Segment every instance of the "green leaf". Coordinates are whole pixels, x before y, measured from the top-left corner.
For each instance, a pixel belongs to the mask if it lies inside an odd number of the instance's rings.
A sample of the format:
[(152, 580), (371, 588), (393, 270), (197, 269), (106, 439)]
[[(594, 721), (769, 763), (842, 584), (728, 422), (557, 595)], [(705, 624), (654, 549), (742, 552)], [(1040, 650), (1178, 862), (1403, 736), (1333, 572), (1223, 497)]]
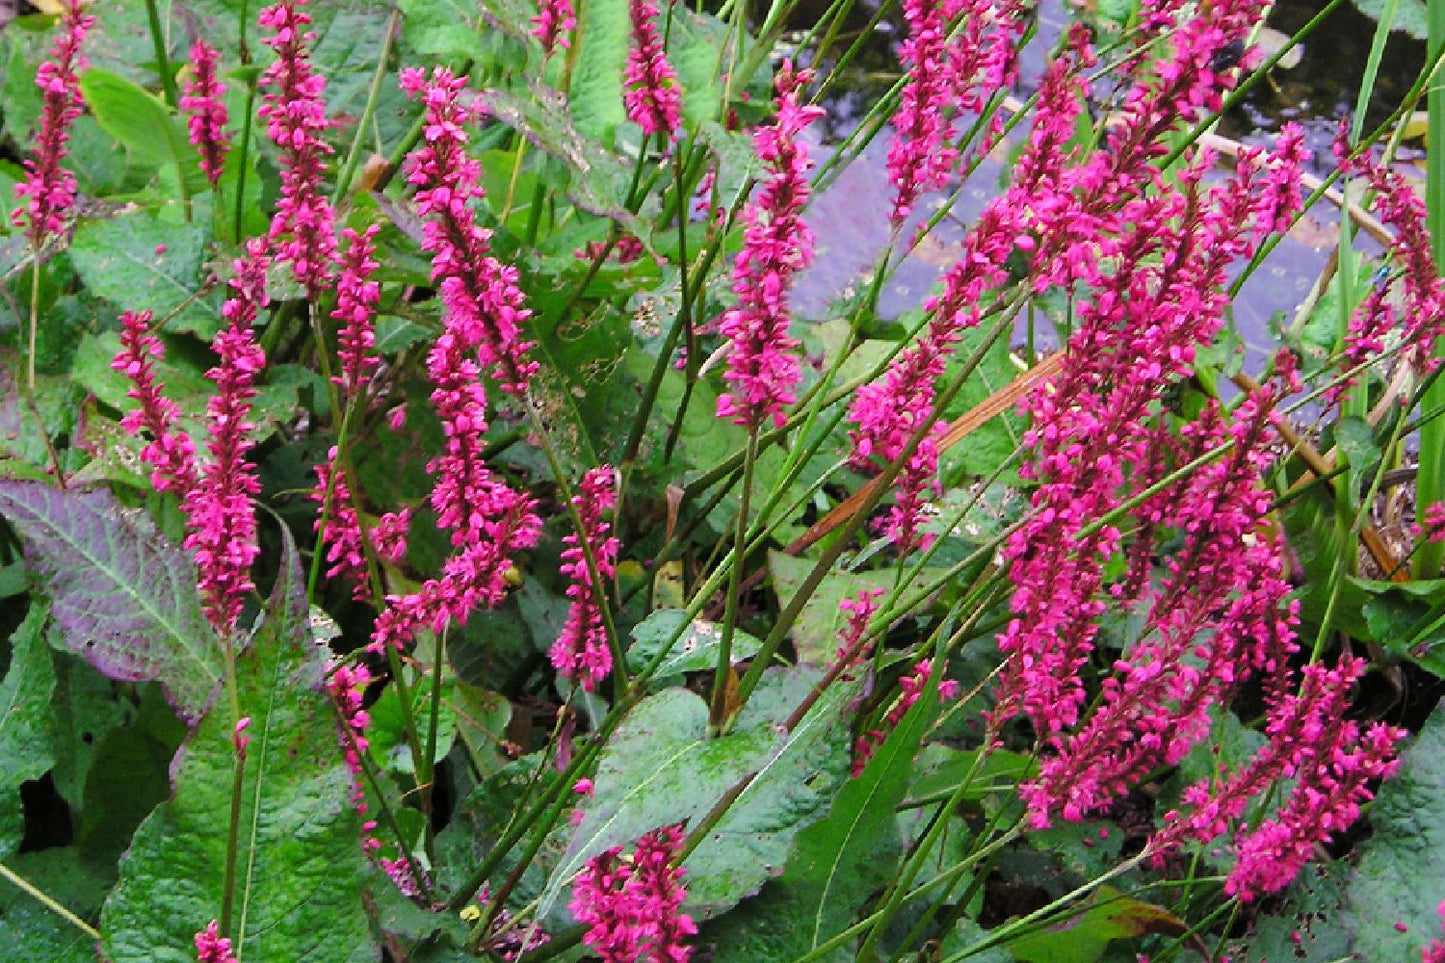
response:
[[(70, 252), (77, 271), (92, 292), (129, 311), (152, 310), (159, 319), (180, 308), (179, 312), (167, 324), (167, 330), (192, 332), (209, 341), (221, 327), (221, 317), (213, 298), (195, 296), (202, 286), (202, 270), (206, 257), (207, 232), (193, 225), (163, 225), (151, 211), (137, 210), (108, 220), (83, 223), (77, 230)], [(164, 253), (156, 254), (159, 245), (164, 245)]]
[[(698, 619), (689, 623), (654, 675), (658, 679), (715, 668), (723, 630), (717, 623)], [(684, 612), (676, 610), (662, 610), (652, 614), (632, 629), (634, 642), (627, 652), (627, 661), (632, 671), (638, 671), (651, 662), (687, 620)], [(761, 647), (761, 640), (737, 629), (732, 642), (731, 660), (734, 664), (751, 658)]]
[[(1370, 814), (1373, 834), (1360, 848), (1359, 861), (1347, 887), (1348, 907), (1356, 936), (1353, 951), (1362, 960), (1404, 960), (1418, 958), (1420, 947), (1439, 934), (1440, 922), (1436, 910), (1442, 896), (1437, 882), (1445, 879), (1445, 704), (1438, 704), (1401, 760), (1400, 772), (1381, 787)], [(1404, 933), (1395, 927), (1403, 923)]]
[(130, 80), (105, 70), (91, 69), (80, 78), (80, 88), (93, 116), (103, 129), (129, 150), (132, 161), (156, 167), (167, 165), (176, 166), (185, 177), (187, 187), (193, 194), (205, 190), (206, 182), (200, 170), (196, 151), (189, 142), (185, 127), (161, 100)]
[[(1418, 40), (1425, 41), (1428, 35), (1428, 20), (1429, 14), (1426, 0), (1394, 0), (1397, 4), (1392, 30), (1404, 32)], [(1387, 0), (1353, 0), (1355, 6), (1358, 10), (1376, 21), (1380, 19), (1385, 9)]]
[(1280, 905), (1255, 921), (1253, 932), (1226, 951), (1231, 959), (1298, 961), (1302, 963), (1328, 963), (1351, 958), (1350, 949), (1351, 934), (1345, 925), (1347, 921), (1344, 886), (1349, 868), (1342, 862), (1306, 866), (1284, 894)]
[(1188, 931), (1188, 925), (1161, 907), (1120, 895), (1118, 891), (1108, 886), (1102, 886), (1093, 894), (1083, 912), (1066, 922), (1010, 940), (1007, 945), (1014, 958), (1022, 963), (1093, 963), (1102, 957), (1112, 940), (1135, 939), (1151, 933), (1177, 937)]
[(582, 820), (544, 895), (541, 912), (545, 914), (584, 863), (612, 846), (626, 846), (650, 829), (681, 822), (693, 825), (745, 777), (753, 777), (686, 863), (689, 912), (702, 919), (723, 912), (782, 870), (794, 835), (821, 812), (831, 788), (844, 776), (847, 735), (840, 706), (848, 687), (831, 691), (793, 732), (781, 734), (775, 728), (808, 693), (821, 674), (810, 669), (769, 670), (728, 735), (707, 738), (708, 705), (696, 694), (677, 687), (644, 699), (618, 729), (599, 762), (592, 796), (584, 803)]
[[(339, 753), (334, 712), (324, 691), (325, 652), (310, 641), (303, 576), (295, 549), (288, 541), (280, 573), (263, 621), (250, 647), (238, 656), (235, 682), (241, 716), (251, 719), (241, 794), (232, 943), (239, 959), (371, 961), (379, 956), (361, 900), (366, 871), (359, 843), (361, 825), (350, 801), (352, 781)], [(227, 700), (221, 698), (182, 747), (173, 766), (174, 795), (141, 825), (121, 866), (120, 880), (103, 913), (104, 948), (114, 962), (195, 963), (194, 933), (220, 915), (236, 754), (232, 743), (236, 722)]]
[(937, 687), (930, 685), (870, 759), (860, 775), (844, 784), (826, 818), (800, 833), (781, 882), (804, 909), (793, 925), (800, 945), (806, 952), (817, 948), (850, 926), (862, 901), (889, 879), (898, 844), (898, 827), (894, 815), (912, 777), (913, 763), (922, 739), (936, 712)]
[[(0, 960), (25, 960), (29, 963), (94, 963), (96, 956), (94, 940), (7, 881), (0, 880)], [(7, 865), (68, 909), (87, 920), (93, 919), (114, 877), (114, 867), (97, 866), (82, 859), (74, 847), (65, 847), (21, 854), (8, 861)]]
[(683, 6), (672, 6), (664, 16), (671, 16), (667, 26), (667, 54), (682, 89), (682, 112), (685, 123), (692, 124), (715, 120), (720, 116), (723, 90), (722, 77), (725, 70), (724, 55), (728, 48), (729, 32), (727, 25), (713, 16), (697, 13)]
[[(40, 778), (55, 763), (49, 705), (55, 682), (50, 651), (43, 637), (50, 607), (38, 599), (32, 603), (24, 620), (11, 636), (10, 664), (0, 688), (0, 796), (17, 802), (21, 783)], [(0, 855), (8, 856), (20, 839), (0, 839)]]
[(476, 21), (477, 7), (473, 4), (462, 3), (455, 0), (400, 0), (398, 5), (405, 18), (405, 32), (407, 40), (417, 53), (447, 58), (462, 57), (478, 61), (483, 59), (485, 51)]
[[(567, 100), (558, 91), (540, 84), (531, 84), (523, 96), (495, 88), (484, 94), (490, 114), (525, 137), (537, 148), (560, 161), (570, 174), (566, 194), (577, 206), (590, 213), (630, 224), (634, 219), (626, 205), (632, 178), (632, 164), (605, 147), (579, 110), (576, 77), (575, 73), (570, 113)], [(613, 4), (616, 0), (589, 0), (587, 8)]]
[(116, 684), (107, 679), (82, 659), (65, 652), (56, 652), (54, 657), (55, 689), (51, 703), (52, 729), (55, 735), (55, 762), (52, 775), (57, 791), (74, 810), (81, 810), (87, 776), (98, 747), (109, 732), (126, 723), (134, 714), (133, 703), (118, 698)]
[(123, 509), (108, 490), (58, 490), (43, 483), (0, 480), (0, 510), (24, 538), (27, 563), (44, 581), (64, 644), (111, 678), (130, 681), (160, 680), (178, 713), (189, 720), (200, 716), (221, 674), (222, 655), (214, 633), (203, 617), (196, 590), (197, 574), (190, 558), (164, 538), (142, 512)]
[[(406, 735), (401, 703), (396, 686), (389, 686), (369, 709), (370, 723), (367, 730), (370, 755), (379, 768), (402, 774), (414, 773), (415, 762)], [(447, 757), (456, 736), (456, 719), (452, 709), (454, 680), (448, 672), (442, 681), (442, 700), (438, 715), (438, 729), (434, 764)], [(410, 691), (412, 716), (422, 733), (423, 742), (431, 715), (433, 679), (428, 673), (412, 677)]]
[(627, 0), (582, 0), (577, 6), (577, 26), (573, 41), (575, 54), (568, 100), (579, 131), (605, 142), (610, 142), (612, 131), (627, 119), (622, 94), (622, 78), (630, 41), (631, 26)]

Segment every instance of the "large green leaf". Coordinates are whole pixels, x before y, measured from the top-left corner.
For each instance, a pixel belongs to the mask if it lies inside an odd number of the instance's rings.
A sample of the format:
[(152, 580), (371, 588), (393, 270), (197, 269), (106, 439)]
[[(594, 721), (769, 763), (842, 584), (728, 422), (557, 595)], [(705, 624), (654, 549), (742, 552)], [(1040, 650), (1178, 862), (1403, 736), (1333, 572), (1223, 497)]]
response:
[(0, 685), (0, 795), (6, 800), (4, 825), (0, 827), (0, 853), (7, 857), (19, 844), (21, 827), (13, 820), (19, 813), (19, 790), (22, 783), (38, 778), (51, 768), (54, 760), (49, 704), (55, 681), (50, 651), (43, 637), (49, 608), (42, 600), (32, 602), (25, 619), (12, 635), (9, 669)]
[(593, 795), (584, 803), (582, 820), (543, 897), (544, 914), (585, 862), (613, 846), (626, 846), (652, 828), (682, 822), (693, 825), (745, 777), (752, 777), (720, 820), (686, 862), (689, 912), (702, 919), (725, 911), (782, 870), (795, 833), (820, 814), (830, 792), (845, 770), (846, 731), (840, 706), (846, 686), (828, 694), (791, 733), (778, 733), (777, 726), (811, 690), (821, 673), (803, 669), (770, 669), (728, 735), (707, 738), (707, 702), (687, 689), (668, 689), (643, 701), (617, 731), (598, 763)]
[[(340, 757), (334, 713), (323, 687), (325, 652), (310, 641), (303, 577), (293, 545), (289, 547), (264, 620), (251, 646), (238, 657), (236, 684), (240, 715), (251, 719), (241, 795), (232, 939), (238, 957), (253, 960), (375, 960), (378, 956), (361, 899), (366, 867), (359, 847), (360, 821), (350, 802), (351, 778)], [(115, 962), (194, 963), (193, 934), (220, 915), (235, 764), (233, 733), (236, 722), (227, 699), (219, 700), (182, 748), (172, 768), (175, 794), (139, 828), (121, 867), (120, 881), (102, 915), (106, 951)]]
[[(5, 881), (0, 881), (0, 959), (41, 963), (93, 963), (97, 958), (95, 943), (89, 936), (22, 891)], [(7, 861), (7, 865), (61, 905), (84, 919), (93, 921), (114, 877), (114, 867), (98, 866), (83, 859), (77, 849), (53, 847), (42, 851), (23, 853)]]
[(612, 130), (627, 119), (622, 96), (622, 79), (631, 33), (628, 0), (582, 0), (577, 5), (577, 29), (573, 40), (575, 55), (568, 98), (578, 129), (594, 138), (610, 143)]
[[(805, 604), (792, 629), (792, 641), (800, 661), (818, 665), (826, 664), (836, 656), (838, 632), (845, 626), (847, 614), (840, 607), (839, 603), (865, 589), (889, 590), (895, 581), (889, 572), (869, 572), (865, 573), (841, 573), (825, 575)], [(781, 552), (769, 552), (768, 569), (780, 605), (788, 605), (816, 564), (812, 559), (792, 557)]]
[(1445, 702), (1437, 706), (1402, 759), (1400, 772), (1382, 786), (1370, 814), (1373, 836), (1362, 846), (1358, 866), (1347, 886), (1347, 899), (1355, 935), (1353, 950), (1359, 960), (1417, 960), (1420, 947), (1439, 934), (1440, 921), (1436, 911), (1442, 896), (1440, 881), (1445, 879)]
[(199, 718), (221, 674), (222, 655), (214, 633), (203, 617), (196, 590), (197, 574), (189, 557), (163, 537), (142, 512), (123, 509), (108, 490), (60, 490), (38, 482), (4, 480), (0, 482), (0, 511), (24, 537), (27, 564), (44, 579), (65, 647), (82, 656), (110, 678), (129, 681), (158, 680), (164, 685), (177, 712), (187, 719)]
[[(1426, 40), (1428, 33), (1428, 11), (1427, 0), (1396, 0), (1397, 4), (1392, 29), (1407, 33), (1418, 40)], [(1353, 0), (1354, 4), (1361, 12), (1378, 21), (1386, 8), (1387, 0)]]
[(188, 189), (194, 194), (204, 190), (206, 182), (200, 170), (197, 153), (189, 141), (185, 126), (160, 99), (132, 81), (106, 70), (92, 69), (80, 78), (80, 88), (93, 116), (103, 129), (128, 150), (133, 161), (158, 168), (167, 165), (176, 167), (185, 178)]
[[(70, 250), (72, 262), (90, 290), (127, 311), (151, 310), (160, 318), (179, 308), (179, 312), (167, 323), (167, 330), (190, 331), (209, 340), (220, 328), (220, 315), (214, 297), (195, 297), (202, 286), (201, 274), (206, 255), (207, 232), (193, 225), (164, 224), (150, 211), (139, 210), (104, 221), (87, 222), (78, 228)], [(163, 244), (163, 253), (156, 253)]]
[(1047, 927), (1011, 940), (1007, 945), (1014, 958), (1022, 963), (1093, 963), (1102, 958), (1112, 940), (1135, 939), (1150, 934), (1162, 934), (1177, 938), (1188, 930), (1188, 925), (1161, 907), (1124, 896), (1111, 887), (1105, 886), (1095, 892), (1078, 915), (1059, 925)]

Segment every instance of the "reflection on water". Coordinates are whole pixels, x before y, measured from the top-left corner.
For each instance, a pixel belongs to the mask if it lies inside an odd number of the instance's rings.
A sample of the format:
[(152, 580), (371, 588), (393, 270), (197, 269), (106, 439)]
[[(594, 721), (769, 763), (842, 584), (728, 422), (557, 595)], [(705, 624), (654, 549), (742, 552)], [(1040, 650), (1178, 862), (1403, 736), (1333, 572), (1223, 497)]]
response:
[[(1222, 136), (1248, 143), (1267, 143), (1280, 124), (1292, 119), (1304, 125), (1310, 147), (1318, 158), (1316, 173), (1328, 172), (1331, 142), (1341, 118), (1352, 109), (1375, 24), (1345, 4), (1308, 40), (1298, 65), (1267, 78), (1219, 125)], [(793, 302), (801, 318), (825, 318), (831, 301), (863, 283), (889, 240), (888, 214), (893, 199), (885, 165), (890, 131), (886, 130), (810, 204), (809, 222), (818, 235), (816, 262), (798, 281)], [(1315, 282), (1338, 235), (1338, 211), (1323, 201), (1245, 284), (1234, 306), (1234, 323), (1248, 350), (1247, 370), (1258, 370), (1273, 345), (1268, 323), (1276, 312), (1291, 317)], [(991, 158), (984, 161), (960, 191), (948, 219), (901, 264), (880, 297), (880, 314), (890, 319), (919, 306), (953, 258), (963, 231), (998, 189), (1003, 165)], [(858, 121), (861, 109), (888, 88), (896, 74), (897, 27), (887, 27), (860, 59), (853, 85), (829, 101), (829, 119), (823, 135), (830, 144), (840, 141)], [(1386, 117), (1412, 83), (1424, 60), (1423, 45), (1396, 33), (1389, 44), (1366, 122), (1376, 124)], [(1017, 95), (1026, 98), (1042, 72), (1048, 52), (1070, 20), (1060, 0), (1044, 0), (1037, 39), (1022, 53)], [(1322, 7), (1322, 0), (1280, 0), (1269, 24), (1284, 33), (1296, 31)], [(907, 238), (946, 198), (939, 194), (921, 201), (903, 235)], [(1400, 156), (1406, 162), (1419, 154), (1405, 147)], [(821, 159), (831, 153), (827, 142), (816, 150)]]

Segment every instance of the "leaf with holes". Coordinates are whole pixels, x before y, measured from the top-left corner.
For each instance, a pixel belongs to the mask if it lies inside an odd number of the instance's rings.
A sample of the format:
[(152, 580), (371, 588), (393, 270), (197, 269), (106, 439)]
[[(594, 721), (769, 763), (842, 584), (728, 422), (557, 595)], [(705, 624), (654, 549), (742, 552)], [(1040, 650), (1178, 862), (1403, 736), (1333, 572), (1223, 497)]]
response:
[(82, 656), (106, 676), (123, 681), (157, 680), (165, 686), (171, 703), (186, 721), (200, 717), (221, 675), (222, 653), (214, 633), (203, 617), (196, 590), (197, 576), (192, 560), (162, 536), (143, 513), (124, 509), (107, 489), (61, 490), (39, 482), (0, 480), (0, 511), (24, 538), (27, 565), (44, 580), (65, 648)]

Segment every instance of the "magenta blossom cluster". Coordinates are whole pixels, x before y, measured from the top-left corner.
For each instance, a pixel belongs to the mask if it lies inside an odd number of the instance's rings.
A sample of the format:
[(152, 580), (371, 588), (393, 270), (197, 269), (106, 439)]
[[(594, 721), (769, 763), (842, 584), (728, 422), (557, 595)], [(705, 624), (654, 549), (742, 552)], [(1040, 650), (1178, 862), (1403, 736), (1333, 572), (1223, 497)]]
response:
[[(1134, 516), (1151, 531), (1166, 526), (1184, 535), (1183, 547), (1167, 560), (1164, 582), (1151, 592), (1142, 636), (1114, 663), (1115, 674), (1104, 681), (1101, 704), (1076, 732), (1055, 740), (1054, 753), (1041, 760), (1038, 776), (1021, 787), (1035, 827), (1047, 826), (1054, 811), (1073, 821), (1105, 808), (1158, 767), (1176, 765), (1211, 731), (1211, 713), (1254, 673), (1276, 679), (1294, 650), (1294, 605), (1284, 602), (1290, 590), (1276, 538), (1263, 534), (1273, 499), (1259, 479), (1268, 460), (1273, 389), (1264, 389), (1260, 396), (1246, 400), (1227, 425), (1217, 405), (1186, 427), (1182, 458), (1192, 458), (1229, 442), (1228, 454), (1194, 471)], [(1147, 570), (1132, 581), (1137, 586), (1147, 585)]]
[(164, 359), (164, 347), (159, 337), (150, 330), (153, 314), (147, 311), (138, 313), (126, 312), (121, 316), (120, 350), (111, 367), (123, 374), (132, 382), (127, 396), (140, 404), (122, 417), (121, 427), (133, 436), (145, 432), (151, 436), (141, 455), (143, 461), (153, 466), (151, 481), (156, 491), (184, 495), (196, 487), (195, 447), (189, 435), (175, 427), (179, 412), (175, 403), (165, 396), (155, 376), (155, 363)]
[(461, 340), (460, 349), (475, 351), (483, 368), (493, 369), (502, 390), (520, 396), (537, 370), (537, 363), (526, 356), (531, 345), (522, 338), (522, 326), (530, 315), (518, 285), (519, 272), (490, 255), (490, 232), (478, 226), (471, 202), (484, 196), (478, 162), (467, 154), (467, 125), (481, 117), (482, 104), (467, 94), (467, 78), (455, 76), (445, 68), (435, 68), (429, 78), (418, 68), (406, 68), (400, 73), (401, 88), (411, 97), (423, 101), (427, 112), (422, 144), (407, 159), (408, 182), (418, 187), (414, 200), (419, 213), (426, 219), (422, 248), (433, 255), (431, 276), (440, 291), (448, 330)]
[(791, 318), (787, 298), (794, 276), (812, 261), (814, 237), (801, 215), (810, 193), (807, 173), (811, 167), (808, 146), (800, 140), (803, 130), (823, 113), (821, 108), (801, 105), (802, 90), (811, 78), (811, 71), (794, 72), (790, 64), (784, 64), (777, 76), (777, 116), (773, 125), (758, 128), (753, 134), (754, 150), (768, 171), (766, 184), (742, 215), (745, 226), (743, 248), (736, 257), (732, 277), (737, 303), (722, 316), (718, 330), (729, 341), (725, 378), (729, 389), (717, 399), (717, 415), (754, 430), (768, 420), (779, 426), (785, 421), (783, 409), (795, 401), (795, 389), (801, 377), (796, 352), (798, 342), (787, 333)]
[(533, 499), (494, 476), (482, 457), (488, 405), (483, 377), (489, 370), (504, 391), (520, 395), (536, 368), (519, 333), (528, 314), (514, 268), (501, 266), (488, 252), (488, 233), (477, 226), (468, 202), (481, 195), (478, 164), (466, 154), (466, 124), (476, 116), (476, 104), (463, 101), (466, 81), (439, 67), (428, 81), (420, 70), (403, 70), (402, 89), (427, 103), (424, 143), (408, 158), (409, 180), (420, 187), (415, 201), (427, 218), (423, 248), (433, 253), (432, 275), (442, 292), (444, 329), (427, 354), (427, 374), (433, 388), (431, 400), (445, 432), (445, 450), (427, 466), (435, 481), (430, 500), (439, 527), (450, 532), (454, 553), (444, 563), (442, 573), (409, 595), (388, 597), (389, 606), (376, 621), (372, 647), (403, 646), (421, 627), (441, 631), (450, 621), (463, 622), (477, 606), (493, 607), (505, 597), (512, 554), (536, 545), (541, 528)]
[[(1342, 364), (1347, 370), (1366, 363), (1387, 349), (1386, 337), (1396, 338), (1407, 347), (1409, 362), (1428, 375), (1442, 363), (1433, 350), (1445, 328), (1445, 284), (1438, 275), (1423, 202), (1405, 176), (1367, 153), (1345, 164), (1346, 170), (1365, 179), (1373, 193), (1371, 208), (1394, 235), (1393, 254), (1403, 269), (1374, 284), (1351, 317)], [(1332, 388), (1331, 399), (1338, 399), (1348, 385)]]
[(589, 927), (582, 940), (606, 963), (683, 963), (691, 958), (692, 950), (683, 941), (698, 931), (690, 916), (681, 912), (687, 896), (681, 881), (684, 871), (672, 864), (684, 841), (680, 827), (673, 826), (651, 831), (640, 838), (630, 859), (622, 857), (622, 847), (614, 848), (591, 859), (575, 879), (569, 908), (576, 920)]
[(576, 26), (576, 18), (574, 0), (540, 0), (538, 14), (532, 19), (533, 27), (532, 33), (542, 44), (545, 53), (548, 57), (558, 49), (567, 50), (570, 46), (570, 35)]
[(75, 203), (77, 184), (74, 174), (62, 167), (73, 122), (83, 112), (84, 102), (79, 87), (79, 75), (87, 65), (81, 49), (87, 30), (94, 24), (95, 18), (82, 12), (82, 0), (69, 0), (64, 7), (61, 32), (53, 44), (49, 58), (40, 64), (35, 80), (42, 99), (34, 149), (25, 163), (25, 178), (15, 185), (16, 197), (24, 203), (11, 214), (13, 225), (25, 228), (32, 247), (38, 250), (47, 236), (56, 235), (64, 230), (65, 220)]
[(353, 597), (360, 602), (371, 596), (366, 555), (367, 543), (382, 561), (397, 562), (404, 556), (410, 519), (410, 509), (386, 513), (376, 521), (369, 532), (364, 532), (344, 474), (339, 464), (339, 449), (334, 446), (329, 450), (327, 463), (316, 465), (317, 485), (310, 493), (311, 500), (330, 508), (325, 518), (319, 516), (312, 525), (314, 530), (322, 533), (328, 567), (325, 574), (328, 579), (342, 579), (353, 585)]
[(213, 186), (217, 184), (223, 172), (224, 159), (229, 149), (229, 142), (225, 129), (229, 115), (225, 104), (225, 88), (218, 75), (219, 51), (201, 39), (197, 39), (190, 48), (190, 74), (185, 78), (179, 106), (188, 116), (188, 133), (191, 144), (197, 148), (202, 171)]
[[(1257, 155), (1241, 155), (1234, 179), (1208, 190), (1200, 183), (1212, 159), (1203, 153), (1181, 172), (1179, 189), (1144, 195), (1125, 204), (1131, 225), (1108, 243), (1118, 256), (1113, 272), (1091, 269), (1094, 295), (1078, 308), (1079, 323), (1058, 376), (1027, 399), (1034, 423), (1023, 440), (1035, 449), (1034, 459), (1020, 473), (1038, 483), (1032, 499), (1033, 513), (1011, 536), (1003, 551), (1015, 589), (1010, 602), (1015, 618), (1000, 637), (1000, 648), (1010, 658), (1002, 671), (996, 720), (1024, 711), (1041, 734), (1056, 734), (1077, 724), (1084, 694), (1080, 672), (1091, 655), (1102, 612), (1105, 562), (1126, 547), (1120, 526), (1095, 523), (1161, 477), (1160, 451), (1168, 451), (1168, 431), (1156, 414), (1165, 385), (1188, 373), (1198, 343), (1209, 341), (1224, 322), (1228, 265), (1254, 252), (1260, 239), (1279, 222), (1277, 198), (1297, 195), (1275, 181), (1298, 181), (1296, 162), (1266, 163)], [(1290, 131), (1280, 156), (1294, 157), (1296, 132)]]
[(268, 262), (264, 238), (248, 242), (244, 256), (233, 262), (232, 295), (221, 308), (225, 324), (212, 343), (218, 362), (205, 376), (216, 384), (216, 393), (207, 401), (208, 461), (197, 466), (195, 443), (175, 424), (177, 408), (163, 395), (152, 366), (163, 355), (159, 339), (148, 330), (149, 313), (124, 315), (121, 348), (111, 365), (133, 381), (129, 396), (139, 402), (139, 409), (127, 414), (122, 423), (131, 430), (145, 429), (152, 436), (141, 457), (154, 468), (152, 480), (157, 490), (178, 493), (187, 522), (185, 545), (196, 560), (205, 612), (213, 625), (224, 634), (233, 631), (246, 594), (253, 588), (249, 569), (259, 553), (252, 497), (259, 491), (259, 482), (247, 455), (253, 443), (254, 425), (249, 421), (256, 379), (266, 365), (264, 353), (256, 341), (253, 328), (259, 310), (266, 305), (265, 276)]
[(307, 0), (283, 0), (258, 14), (261, 27), (271, 32), (261, 40), (276, 53), (276, 60), (261, 74), (260, 85), (266, 92), (258, 114), (266, 121), (268, 135), (278, 149), (281, 171), (281, 192), (270, 226), (270, 237), (276, 244), (276, 260), (290, 263), (295, 277), (314, 301), (330, 286), (336, 248), (335, 215), (322, 185), (328, 156), (334, 152), (323, 136), (331, 125), (327, 117), (324, 96), (326, 80), (312, 65), (308, 46), (316, 37), (308, 29), (312, 19), (301, 10)]
[(660, 11), (653, 0), (628, 0), (632, 32), (632, 44), (629, 50), (624, 78), (623, 96), (628, 117), (640, 126), (646, 135), (663, 135), (669, 139), (675, 136), (681, 120), (681, 92), (673, 69), (668, 61), (657, 23)]
[(610, 525), (603, 516), (616, 506), (616, 470), (608, 466), (600, 466), (585, 473), (572, 502), (583, 531), (566, 535), (567, 548), (562, 553), (561, 572), (571, 580), (566, 594), (572, 600), (563, 630), (550, 651), (551, 663), (563, 676), (581, 684), (585, 690), (592, 691), (612, 670), (612, 658), (602, 612), (604, 585), (595, 585), (582, 544), (590, 548), (599, 578), (605, 580), (614, 576), (619, 540), (610, 535)]
[(369, 740), (366, 734), (369, 723), (369, 714), (364, 707), (366, 690), (374, 680), (370, 671), (364, 663), (351, 666), (342, 664), (335, 667), (327, 679), (327, 687), (336, 707), (341, 728), (340, 739), (345, 761), (352, 778), (352, 800), (357, 813), (362, 817), (363, 849), (371, 855), (382, 845), (373, 835), (377, 827), (376, 821), (369, 816), (365, 789), (362, 756), (369, 749)]
[(887, 156), (889, 175), (896, 192), (890, 220), (896, 225), (903, 223), (922, 192), (943, 187), (960, 157), (953, 143), (958, 136), (957, 121), (961, 115), (983, 112), (989, 95), (1008, 86), (1014, 77), (1018, 36), (1026, 24), (1016, 0), (905, 0), (902, 7), (909, 34), (898, 53), (909, 74), (891, 123), (896, 131)]
[(194, 942), (197, 954), (197, 963), (237, 963), (236, 958), (233, 954), (231, 940), (220, 935), (218, 921), (212, 920), (206, 927), (195, 935)]
[(1361, 805), (1373, 798), (1371, 786), (1396, 771), (1395, 746), (1407, 733), (1378, 722), (1365, 727), (1345, 717), (1350, 691), (1366, 669), (1365, 661), (1345, 654), (1334, 668), (1317, 663), (1304, 667), (1297, 690), (1281, 685), (1274, 688), (1264, 730), (1269, 741), (1245, 766), (1219, 783), (1199, 782), (1182, 794), (1183, 810), (1167, 813), (1165, 826), (1147, 845), (1157, 860), (1186, 839), (1209, 843), (1241, 820), (1252, 802), (1280, 780), (1293, 780), (1286, 797), (1272, 816), (1235, 838), (1236, 865), (1225, 882), (1225, 892), (1247, 901), (1285, 888), (1311, 858), (1317, 846), (1326, 843), (1358, 819)]

